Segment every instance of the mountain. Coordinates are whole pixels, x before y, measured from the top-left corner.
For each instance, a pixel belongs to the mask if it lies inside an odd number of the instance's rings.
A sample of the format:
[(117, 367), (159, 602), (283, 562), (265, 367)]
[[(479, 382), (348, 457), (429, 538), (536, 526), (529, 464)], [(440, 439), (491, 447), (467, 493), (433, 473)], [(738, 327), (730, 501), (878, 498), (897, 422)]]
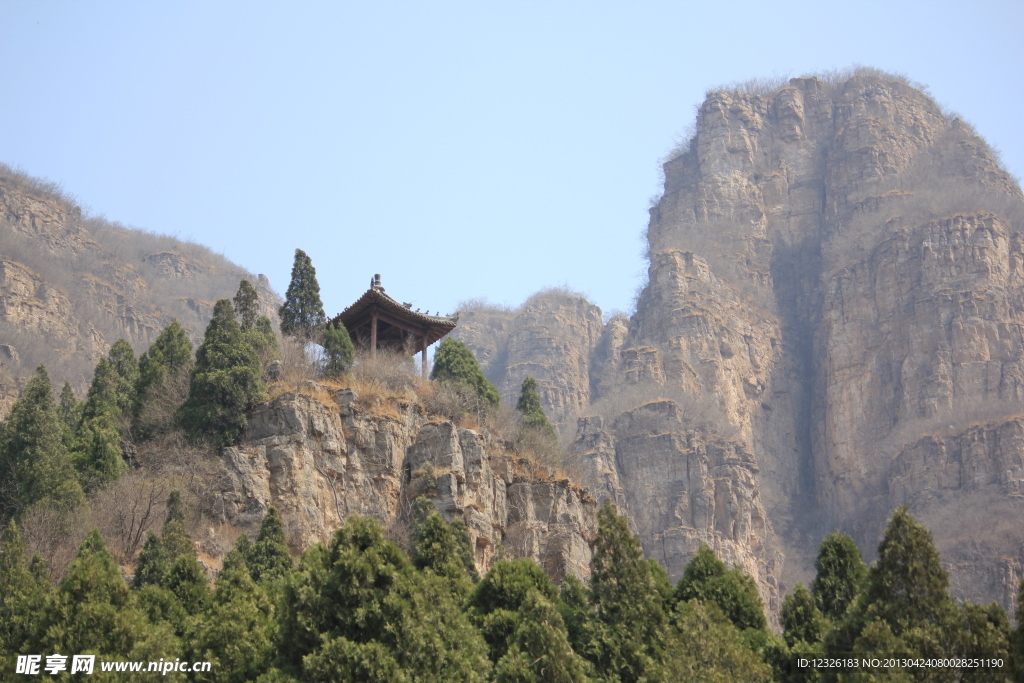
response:
[(602, 320), (601, 309), (570, 291), (541, 291), (515, 310), (465, 305), (455, 335), (471, 347), (506, 400), (514, 396), (524, 376), (537, 378), (545, 408), (564, 429), (587, 469), (587, 484), (600, 496), (611, 496), (628, 512), (648, 554), (662, 562), (675, 579), (702, 542), (755, 576), (772, 611), (796, 581), (808, 582), (818, 542), (834, 528), (851, 533), (870, 558), (893, 507), (904, 504), (933, 531), (958, 598), (1011, 605), (1024, 569), (1024, 495), (1024, 196), (995, 153), (966, 122), (942, 110), (921, 88), (888, 74), (862, 68), (849, 73), (711, 91), (699, 109), (694, 134), (664, 162), (664, 193), (649, 211), (647, 283), (639, 294), (635, 314)]
[(67, 379), (82, 397), (95, 365), (113, 341), (123, 336), (139, 352), (144, 351), (166, 324), (176, 318), (196, 342), (200, 341), (216, 300), (234, 295), (242, 278), (247, 278), (257, 288), (265, 314), (275, 318), (278, 299), (264, 275), (255, 276), (199, 244), (129, 228), (100, 218), (84, 216), (80, 207), (57, 187), (0, 164), (0, 415), (4, 415), (38, 364), (44, 363), (58, 388)]

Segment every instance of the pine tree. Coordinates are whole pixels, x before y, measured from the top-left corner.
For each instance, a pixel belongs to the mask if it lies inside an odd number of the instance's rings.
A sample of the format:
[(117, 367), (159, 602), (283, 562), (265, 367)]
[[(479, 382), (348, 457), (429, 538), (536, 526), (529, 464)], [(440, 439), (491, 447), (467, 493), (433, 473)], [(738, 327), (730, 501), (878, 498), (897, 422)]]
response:
[[(486, 646), (440, 578), (416, 570), (397, 546), (386, 540), (379, 521), (354, 515), (337, 531), (329, 547), (315, 546), (304, 552), (300, 565), (284, 591), (279, 650), (283, 659), (279, 666), (304, 680), (328, 681), (345, 680), (429, 680), (487, 681), (490, 665), (486, 657)], [(382, 676), (387, 678), (365, 678), (356, 676)]]
[(813, 644), (821, 641), (829, 627), (828, 622), (817, 607), (813, 596), (803, 584), (797, 583), (793, 593), (785, 597), (781, 611), (781, 619), (786, 643), (791, 647), (798, 641)]
[(448, 581), (454, 593), (463, 598), (479, 578), (474, 562), (470, 538), (464, 522), (458, 519), (447, 524), (428, 498), (420, 497), (414, 502), (413, 521), (410, 527), (410, 538), (412, 547), (411, 560), (418, 569), (430, 571)]
[(554, 604), (536, 590), (530, 590), (518, 611), (515, 628), (509, 639), (509, 648), (495, 666), (495, 682), (500, 683), (584, 683), (589, 680), (588, 675), (591, 666), (572, 649), (567, 637), (564, 623)]
[(178, 412), (180, 423), (194, 439), (206, 438), (215, 446), (223, 446), (236, 442), (247, 425), (245, 411), (263, 398), (264, 390), (259, 359), (250, 345), (246, 342), (236, 321), (230, 301), (221, 298), (215, 306), (213, 318), (207, 328), (204, 340), (196, 354), (196, 364), (191, 377), (189, 396)]
[(324, 375), (331, 377), (338, 376), (348, 371), (354, 360), (354, 347), (347, 330), (343, 325), (339, 324), (328, 328), (324, 336), (323, 346), (326, 357), (326, 362), (324, 368)]
[(675, 597), (679, 603), (695, 599), (701, 602), (713, 602), (734, 625), (741, 630), (748, 629), (767, 630), (767, 624), (759, 592), (753, 579), (737, 568), (729, 570), (706, 545), (702, 546), (688, 564), (676, 588)]
[(115, 403), (123, 415), (131, 415), (135, 411), (136, 397), (136, 389), (139, 379), (139, 366), (131, 345), (121, 337), (112, 346), (108, 354), (108, 358), (115, 373), (115, 381), (113, 389)]
[(285, 303), (278, 309), (281, 322), (281, 332), (286, 335), (299, 336), (309, 338), (325, 324), (325, 316), (320, 296), (320, 289), (316, 279), (316, 274), (310, 258), (300, 249), (296, 249), (290, 284), (286, 292)]
[(74, 561), (69, 565), (66, 578), (59, 585), (55, 595), (42, 616), (39, 631), (41, 638), (36, 645), (42, 652), (69, 653), (97, 652), (112, 657), (127, 656), (138, 642), (148, 635), (147, 622), (143, 614), (134, 608), (131, 594), (98, 531), (94, 529), (83, 542)]
[(271, 506), (263, 520), (256, 540), (247, 553), (245, 558), (247, 566), (253, 580), (259, 583), (283, 579), (292, 569), (292, 559), (288, 551), (285, 534), (282, 521), (275, 507)]
[(732, 683), (739, 680), (748, 683), (768, 683), (773, 680), (771, 668), (745, 644), (743, 635), (721, 612), (714, 603), (703, 604), (695, 600), (676, 605), (663, 658), (649, 680), (678, 681), (699, 681), (709, 683)]
[(67, 428), (69, 435), (73, 434), (79, 420), (79, 403), (76, 398), (73, 389), (67, 380), (62, 389), (59, 401), (59, 415)]
[(187, 333), (175, 319), (164, 328), (153, 343), (139, 358), (139, 378), (136, 388), (137, 401), (132, 423), (133, 437), (137, 440), (145, 440), (170, 429), (173, 424), (173, 413), (179, 406), (181, 387), (187, 379), (193, 363), (193, 347)]
[(557, 442), (557, 435), (554, 428), (548, 420), (542, 408), (536, 380), (528, 375), (522, 382), (520, 394), (517, 402), (516, 409), (523, 414), (521, 424), (525, 427), (536, 431)]
[(265, 594), (251, 579), (243, 561), (230, 567), (227, 562), (217, 578), (216, 589), (210, 607), (193, 622), (185, 638), (185, 657), (193, 661), (211, 661), (211, 672), (195, 674), (194, 679), (198, 681), (224, 681), (228, 683), (243, 683), (256, 680), (269, 666), (273, 650), (274, 625), (272, 604)]
[(65, 445), (66, 427), (61, 418), (53, 396), (49, 377), (44, 366), (40, 365), (11, 409), (0, 438), (0, 517), (15, 516), (25, 511), (29, 506), (37, 504), (65, 511), (70, 511), (84, 504), (85, 498)]
[(38, 617), (50, 592), (50, 585), (45, 576), (34, 575), (27, 565), (24, 542), (17, 524), (12, 519), (0, 537), (0, 672), (4, 671), (5, 662), (10, 656), (21, 652), (33, 633)]
[(258, 316), (252, 328), (244, 331), (243, 336), (260, 358), (261, 362), (265, 362), (279, 355), (278, 341), (273, 329), (273, 325), (267, 316)]
[(655, 669), (663, 651), (667, 621), (657, 580), (644, 557), (639, 538), (630, 533), (626, 519), (618, 514), (610, 499), (606, 499), (598, 514), (598, 530), (591, 562), (591, 592), (596, 618), (605, 629), (598, 647), (598, 658), (594, 663), (599, 671), (617, 674), (623, 683), (642, 680)]
[[(132, 408), (137, 373), (131, 348), (124, 340), (120, 340), (113, 346), (109, 358), (101, 358), (95, 369), (93, 380), (83, 405), (81, 419), (76, 429), (71, 448), (73, 460), (79, 472), (83, 488), (88, 492), (92, 492), (104, 484), (120, 477), (127, 469), (123, 456), (122, 442), (123, 438), (122, 423), (125, 407)], [(118, 366), (130, 376), (134, 377), (130, 385)]]
[(238, 290), (233, 300), (235, 312), (238, 317), (239, 323), (242, 330), (246, 331), (255, 327), (256, 321), (259, 316), (259, 298), (258, 293), (247, 279), (241, 279)]
[(456, 384), (464, 384), (470, 387), (481, 401), (495, 407), (499, 404), (500, 398), (496, 389), (486, 378), (472, 353), (463, 343), (448, 337), (442, 341), (434, 358), (434, 364), (430, 378), (435, 381), (450, 382)]
[(821, 544), (815, 561), (816, 577), (811, 588), (819, 609), (827, 617), (833, 620), (838, 620), (843, 616), (856, 595), (862, 590), (868, 572), (860, 551), (855, 542), (849, 535), (839, 532), (835, 532), (825, 537)]

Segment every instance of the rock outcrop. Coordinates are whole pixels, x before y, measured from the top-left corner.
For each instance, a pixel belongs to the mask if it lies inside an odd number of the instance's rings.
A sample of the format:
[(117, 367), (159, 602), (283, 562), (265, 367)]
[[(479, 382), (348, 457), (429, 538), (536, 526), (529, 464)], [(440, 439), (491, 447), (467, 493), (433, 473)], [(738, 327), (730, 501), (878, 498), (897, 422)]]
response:
[[(1010, 605), (1024, 552), (1024, 531), (999, 524), (999, 516), (1020, 507), (1019, 472), (1024, 452), (1019, 439), (1024, 371), (1024, 203), (1020, 189), (968, 124), (943, 112), (927, 95), (898, 78), (862, 70), (837, 79), (796, 78), (771, 91), (712, 91), (698, 111), (696, 133), (665, 162), (665, 192), (650, 212), (648, 281), (629, 320), (619, 317), (585, 335), (570, 332), (516, 352), (531, 359), (538, 375), (554, 372), (572, 358), (589, 357), (590, 403), (581, 409), (576, 446), (587, 464), (591, 487), (626, 507), (650, 555), (665, 561), (675, 578), (700, 540), (756, 576), (768, 603), (795, 581), (807, 581), (820, 537), (836, 528), (852, 533), (870, 558), (891, 509), (904, 502), (932, 528), (959, 597)], [(487, 349), (501, 349), (505, 339), (530, 340), (530, 320), (506, 311), (501, 325), (492, 325), (493, 315), (482, 309), (466, 317), (456, 334)], [(491, 353), (487, 376), (500, 383), (511, 367), (500, 352)], [(570, 401), (542, 396), (557, 415)], [(964, 525), (975, 530), (970, 543), (959, 543)], [(550, 329), (577, 330), (586, 317)]]
[(118, 337), (125, 337), (140, 353), (167, 323), (176, 318), (196, 341), (200, 341), (217, 298), (234, 296), (240, 278), (248, 278), (259, 291), (265, 314), (276, 316), (277, 299), (265, 278), (258, 278), (200, 246), (131, 229), (99, 219), (83, 217), (80, 207), (57, 190), (0, 165), (0, 340), (8, 350), (0, 359), (0, 417), (4, 416), (38, 363), (44, 363), (57, 386), (67, 380), (83, 395), (95, 364)]
[(328, 539), (350, 514), (373, 515), (390, 527), (398, 539), (409, 518), (413, 499), (427, 494), (447, 519), (463, 518), (470, 533), (479, 570), (486, 571), (499, 551), (509, 557), (531, 557), (557, 581), (568, 573), (584, 578), (589, 577), (590, 543), (596, 532), (596, 501), (585, 491), (564, 479), (537, 476), (528, 461), (518, 459), (490, 436), (426, 414), (418, 402), (394, 400), (391, 410), (374, 410), (372, 406), (362, 406), (352, 390), (340, 390), (329, 405), (312, 396), (284, 393), (253, 411), (242, 445), (223, 449), (222, 474), (206, 504), (210, 515), (219, 522), (232, 524), (254, 535), (269, 505), (279, 508), (290, 546), (296, 551)]

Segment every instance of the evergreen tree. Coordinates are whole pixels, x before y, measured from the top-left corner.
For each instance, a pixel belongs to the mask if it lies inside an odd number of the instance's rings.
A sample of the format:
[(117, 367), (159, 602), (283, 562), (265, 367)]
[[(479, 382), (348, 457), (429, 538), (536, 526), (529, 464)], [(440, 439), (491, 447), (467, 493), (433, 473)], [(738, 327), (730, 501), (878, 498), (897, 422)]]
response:
[(838, 620), (843, 616), (856, 595), (862, 590), (868, 572), (859, 549), (851, 537), (841, 532), (835, 532), (825, 537), (821, 544), (815, 563), (816, 577), (811, 588), (819, 609), (827, 617), (833, 620)]
[(703, 604), (695, 600), (677, 604), (673, 617), (663, 659), (649, 680), (680, 681), (699, 681), (709, 683), (732, 683), (738, 681), (749, 683), (767, 683), (772, 680), (772, 671), (758, 655), (745, 645), (743, 635), (717, 607), (713, 601)]
[(244, 331), (243, 336), (257, 354), (260, 359), (264, 362), (279, 355), (278, 343), (270, 319), (266, 316), (258, 316), (252, 328)]
[(508, 649), (495, 666), (495, 682), (500, 683), (583, 683), (588, 681), (589, 663), (574, 652), (568, 640), (564, 623), (554, 604), (536, 590), (530, 590), (518, 611), (515, 629), (511, 636)]
[(521, 424), (525, 427), (535, 430), (557, 441), (557, 435), (554, 428), (548, 420), (542, 408), (536, 380), (528, 375), (522, 382), (520, 395), (517, 402), (516, 409), (523, 414)]
[(238, 317), (239, 323), (242, 330), (246, 331), (255, 327), (259, 314), (259, 297), (256, 290), (247, 279), (241, 279), (238, 290), (233, 300), (235, 312)]
[(663, 651), (667, 622), (657, 578), (652, 575), (650, 565), (644, 558), (639, 538), (630, 533), (626, 519), (618, 514), (610, 499), (605, 499), (598, 515), (598, 530), (591, 562), (591, 592), (597, 618), (604, 628), (595, 663), (597, 670), (609, 674), (615, 673), (623, 683), (642, 680), (655, 670)]
[(139, 358), (139, 377), (136, 389), (140, 404), (144, 404), (164, 390), (164, 385), (168, 377), (187, 370), (191, 366), (193, 347), (187, 333), (175, 319), (165, 327), (147, 350)]
[(279, 667), (304, 680), (329, 681), (358, 680), (433, 680), (486, 681), (490, 669), (484, 642), (466, 618), (441, 578), (417, 571), (397, 546), (386, 540), (378, 520), (353, 516), (337, 531), (329, 547), (315, 546), (307, 550), (285, 591), (282, 607)]
[(325, 316), (320, 297), (320, 290), (311, 260), (301, 249), (296, 249), (290, 284), (286, 292), (285, 303), (280, 307), (281, 331), (284, 335), (302, 336), (308, 339), (325, 324)]
[(136, 388), (139, 381), (139, 366), (131, 345), (121, 337), (112, 346), (107, 356), (115, 375), (113, 390), (115, 403), (123, 415), (130, 415), (135, 411), (136, 397)]
[(40, 365), (11, 409), (0, 438), (0, 518), (17, 515), (25, 511), (29, 506), (38, 504), (60, 510), (69, 511), (85, 504), (85, 498), (65, 445), (66, 427), (61, 418), (52, 393), (52, 387), (44, 366)]
[(766, 631), (767, 625), (759, 592), (753, 579), (737, 568), (729, 570), (706, 545), (702, 546), (688, 564), (676, 588), (675, 597), (677, 601), (684, 602), (695, 599), (701, 602), (713, 602), (739, 630), (752, 629)]
[(821, 641), (830, 624), (817, 607), (813, 595), (799, 582), (794, 588), (794, 592), (784, 598), (781, 614), (781, 620), (784, 631), (784, 636), (787, 644), (792, 647), (797, 641), (813, 644)]
[(59, 415), (66, 426), (69, 435), (73, 434), (79, 420), (79, 403), (69, 382), (67, 380), (63, 386), (59, 400)]
[(245, 557), (247, 566), (253, 580), (259, 583), (278, 580), (284, 578), (292, 568), (292, 560), (288, 550), (282, 521), (275, 507), (271, 506), (263, 520), (256, 540), (249, 550)]
[(148, 635), (147, 623), (143, 614), (134, 608), (131, 594), (98, 531), (94, 529), (83, 542), (74, 561), (69, 565), (66, 578), (59, 585), (55, 595), (42, 616), (39, 630), (40, 640), (36, 645), (41, 652), (68, 653), (98, 652), (111, 657), (127, 656), (139, 641)]
[(464, 522), (458, 518), (447, 524), (428, 497), (420, 497), (414, 502), (413, 519), (410, 529), (412, 550), (410, 559), (418, 569), (430, 571), (448, 581), (455, 593), (463, 598), (479, 579), (474, 560), (470, 537)]
[(236, 561), (232, 566), (227, 563), (218, 576), (212, 602), (209, 608), (194, 621), (185, 638), (185, 657), (193, 661), (211, 661), (211, 671), (194, 675), (196, 681), (223, 681), (227, 683), (243, 683), (256, 680), (269, 666), (273, 652), (274, 624), (272, 603), (253, 581), (245, 567), (244, 561)]
[(326, 357), (326, 362), (324, 368), (324, 374), (331, 377), (340, 375), (348, 371), (354, 360), (354, 347), (346, 328), (340, 324), (330, 327), (325, 332), (323, 346)]
[(545, 573), (529, 558), (514, 560), (498, 560), (487, 574), (475, 587), (468, 601), (468, 608), (489, 647), (490, 659), (495, 662), (499, 661), (507, 652), (519, 622), (519, 611), (531, 593), (535, 592), (552, 603), (558, 601), (558, 592)]
[(108, 358), (101, 358), (95, 369), (93, 380), (82, 408), (82, 413), (71, 448), (73, 460), (79, 472), (83, 487), (88, 493), (108, 482), (118, 479), (127, 469), (123, 456), (122, 442), (123, 438), (122, 426), (123, 406), (130, 405), (134, 400), (134, 384), (129, 384), (118, 368), (123, 365), (124, 372), (131, 376), (134, 359), (133, 352), (124, 340), (119, 340), (112, 349)]
[(11, 656), (22, 652), (24, 646), (33, 634), (37, 620), (51, 591), (49, 582), (44, 575), (33, 574), (26, 562), (24, 541), (17, 525), (12, 519), (0, 537), (0, 672), (4, 672), (6, 664), (11, 660)]
[(259, 359), (250, 345), (246, 342), (236, 321), (230, 301), (221, 298), (215, 306), (213, 318), (207, 328), (204, 340), (196, 354), (196, 364), (191, 377), (189, 396), (178, 412), (180, 422), (193, 438), (207, 438), (214, 446), (224, 446), (235, 442), (241, 435), (246, 425), (245, 411), (263, 398), (264, 392)]
[(468, 348), (463, 343), (447, 336), (441, 343), (435, 356), (433, 368), (430, 376), (432, 380), (468, 385), (473, 390), (478, 398), (485, 403), (496, 407), (499, 403), (500, 397), (494, 386), (487, 380), (475, 358)]

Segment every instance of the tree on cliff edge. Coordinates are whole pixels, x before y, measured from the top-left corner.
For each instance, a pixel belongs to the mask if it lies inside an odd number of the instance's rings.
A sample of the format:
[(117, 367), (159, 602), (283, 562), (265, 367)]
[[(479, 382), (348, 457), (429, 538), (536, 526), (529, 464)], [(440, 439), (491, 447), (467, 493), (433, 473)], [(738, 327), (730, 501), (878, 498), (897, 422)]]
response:
[(286, 292), (286, 300), (279, 310), (281, 332), (286, 335), (304, 336), (308, 338), (325, 324), (325, 315), (320, 297), (320, 290), (313, 265), (308, 255), (300, 249), (296, 249), (290, 284)]
[(487, 380), (473, 354), (463, 343), (449, 337), (443, 340), (435, 356), (433, 369), (429, 378), (436, 381), (445, 381), (469, 386), (481, 400), (493, 406), (498, 406), (500, 397), (495, 387)]

